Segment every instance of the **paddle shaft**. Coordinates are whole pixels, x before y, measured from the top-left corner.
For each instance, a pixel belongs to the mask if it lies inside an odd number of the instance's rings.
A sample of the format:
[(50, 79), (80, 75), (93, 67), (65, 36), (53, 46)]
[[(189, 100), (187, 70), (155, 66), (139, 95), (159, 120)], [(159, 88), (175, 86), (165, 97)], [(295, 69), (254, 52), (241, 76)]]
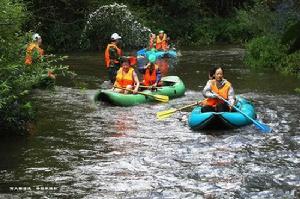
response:
[[(133, 90), (131, 89), (123, 88), (115, 86), (114, 87), (116, 88), (129, 91), (133, 92)], [(154, 95), (141, 92), (137, 91), (136, 93), (149, 96), (154, 96)]]
[[(152, 97), (156, 100), (163, 102), (167, 102), (169, 101), (169, 97), (164, 95), (159, 95), (155, 94), (155, 95), (142, 92), (136, 92), (139, 94)], [(115, 86), (115, 88), (121, 89), (133, 92), (133, 90), (125, 88), (123, 88)]]
[(230, 102), (214, 92), (213, 92), (217, 97), (225, 102), (230, 106), (231, 106), (240, 113), (244, 116), (250, 120), (256, 125), (260, 127), (260, 129), (263, 129), (264, 131), (265, 127), (257, 121), (252, 118), (240, 110), (235, 106), (234, 105), (230, 105)]
[(172, 109), (160, 112), (157, 113), (157, 117), (160, 119), (169, 117), (170, 116), (174, 113), (178, 111), (182, 110), (186, 108), (194, 106), (198, 104), (198, 102), (195, 102), (195, 103), (184, 106), (176, 109)]
[(183, 109), (188, 108), (194, 106), (195, 106), (199, 103), (197, 102), (195, 102), (195, 103), (184, 106), (180, 108), (175, 109), (178, 111), (179, 111)]

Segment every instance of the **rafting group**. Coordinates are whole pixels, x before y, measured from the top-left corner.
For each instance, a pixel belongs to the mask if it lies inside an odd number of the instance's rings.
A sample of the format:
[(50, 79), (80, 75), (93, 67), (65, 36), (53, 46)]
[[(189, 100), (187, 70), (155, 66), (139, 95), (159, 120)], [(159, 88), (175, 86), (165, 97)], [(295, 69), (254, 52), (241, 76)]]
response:
[[(113, 85), (111, 89), (103, 89), (96, 93), (95, 100), (105, 101), (118, 106), (130, 106), (153, 101), (166, 102), (170, 99), (183, 96), (186, 89), (182, 80), (177, 76), (167, 76), (168, 62), (168, 58), (176, 58), (176, 51), (170, 48), (168, 44), (169, 39), (164, 31), (160, 30), (157, 36), (151, 33), (149, 40), (149, 47), (138, 51), (136, 56), (122, 56), (122, 51), (118, 45), (121, 38), (120, 34), (114, 33), (111, 36), (111, 40), (105, 51), (105, 63), (110, 81)], [(176, 112), (191, 107), (196, 106), (192, 111), (189, 116), (188, 122), (190, 127), (195, 130), (204, 129), (218, 129), (233, 128), (253, 124), (262, 132), (270, 132), (271, 128), (256, 119), (256, 114), (253, 104), (244, 98), (235, 95), (231, 83), (224, 78), (224, 69), (218, 65), (209, 71), (208, 80), (202, 92), (205, 100), (195, 102), (191, 104), (178, 108), (174, 108), (157, 113), (157, 118), (161, 120), (169, 117)], [(32, 42), (28, 44), (26, 49), (25, 64), (29, 66), (35, 62), (43, 60), (44, 52), (40, 46), (42, 41), (41, 35), (35, 33), (32, 37)], [(47, 76), (51, 79), (56, 79), (55, 74), (49, 70)], [(136, 65), (139, 73), (143, 81), (139, 81), (138, 74), (135, 69)]]
[[(167, 35), (162, 30), (156, 35), (150, 33), (149, 44), (148, 48), (140, 49), (135, 56), (122, 57), (122, 51), (118, 46), (119, 41), (122, 37), (116, 33), (111, 34), (111, 41), (107, 46), (105, 53), (105, 63), (110, 81), (114, 86), (110, 89), (102, 89), (95, 95), (95, 99), (107, 102), (119, 106), (131, 106), (152, 101), (168, 102), (170, 98), (176, 98), (184, 95), (185, 91), (185, 86), (181, 79), (177, 76), (167, 76), (165, 72), (162, 76), (161, 69), (162, 65), (157, 63), (166, 58), (176, 58), (176, 51), (169, 48)], [(244, 98), (239, 96), (235, 96), (233, 88), (230, 82), (224, 78), (224, 70), (221, 66), (217, 66), (209, 71), (209, 79), (203, 90), (204, 100), (195, 102), (194, 103), (177, 109), (173, 108), (168, 110), (157, 113), (157, 118), (161, 120), (167, 118), (175, 112), (189, 107), (196, 106), (189, 116), (188, 122), (190, 127), (195, 130), (204, 129), (220, 129), (240, 127), (253, 123), (259, 129), (264, 132), (270, 132), (271, 130), (268, 126), (256, 120), (256, 115), (253, 104)], [(136, 65), (138, 71), (142, 76), (142, 81), (139, 81), (138, 75), (135, 69)]]

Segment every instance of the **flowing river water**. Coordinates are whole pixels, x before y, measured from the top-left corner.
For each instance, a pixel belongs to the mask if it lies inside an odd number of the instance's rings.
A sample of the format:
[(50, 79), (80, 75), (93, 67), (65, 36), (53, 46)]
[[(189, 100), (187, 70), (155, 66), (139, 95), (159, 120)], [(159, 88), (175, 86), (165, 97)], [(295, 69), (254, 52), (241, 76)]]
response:
[[(176, 65), (170, 70), (170, 74), (180, 76), (188, 88), (184, 97), (172, 100), (167, 104), (156, 103), (144, 104), (132, 107), (122, 107), (110, 106), (102, 102), (93, 102), (93, 96), (106, 78), (103, 62), (103, 54), (97, 53), (70, 54), (70, 58), (66, 62), (78, 75), (75, 81), (60, 78), (54, 91), (35, 90), (32, 97), (37, 109), (38, 118), (35, 129), (30, 136), (25, 138), (7, 137), (0, 140), (0, 198), (150, 198), (281, 198), (300, 198), (300, 112), (299, 108), (300, 98), (293, 90), (300, 85), (300, 79), (271, 72), (252, 71), (242, 64), (244, 49), (232, 46), (218, 46), (205, 49), (189, 50), (181, 50)], [(196, 100), (202, 99), (201, 91), (206, 82), (209, 66), (222, 63), (225, 67), (225, 77), (231, 81), (237, 94), (245, 97), (254, 103), (259, 119), (273, 128), (273, 133), (263, 134), (252, 125), (241, 128), (219, 132), (193, 131), (188, 127), (186, 120), (189, 110), (177, 113), (164, 121), (156, 121), (156, 112), (192, 103)]]

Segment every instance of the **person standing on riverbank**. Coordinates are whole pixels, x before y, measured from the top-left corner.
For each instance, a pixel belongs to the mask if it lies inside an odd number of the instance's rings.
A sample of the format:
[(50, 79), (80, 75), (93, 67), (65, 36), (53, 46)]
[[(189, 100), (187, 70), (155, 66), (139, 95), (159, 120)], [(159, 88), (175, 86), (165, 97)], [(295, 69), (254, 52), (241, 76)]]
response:
[(44, 57), (44, 51), (40, 46), (42, 42), (42, 39), (40, 35), (36, 33), (32, 35), (32, 42), (28, 44), (28, 45), (26, 49), (25, 63), (26, 65), (30, 65), (38, 61), (42, 61)]
[[(42, 39), (40, 35), (38, 33), (34, 33), (32, 37), (32, 42), (28, 44), (27, 48), (26, 49), (25, 64), (27, 65), (31, 65), (35, 63), (42, 62), (44, 59), (44, 50), (40, 47), (42, 43)], [(53, 74), (53, 71), (49, 70), (47, 75), (49, 78), (54, 79), (56, 78), (55, 74)]]
[[(234, 91), (232, 86), (230, 82), (223, 78), (223, 71), (224, 71), (222, 67), (218, 67), (213, 70), (214, 72), (214, 80), (213, 78), (209, 80), (203, 90), (203, 94), (206, 99), (202, 102), (203, 104), (202, 112), (226, 112), (231, 111), (231, 107), (233, 106), (235, 102)], [(222, 97), (230, 102), (230, 105), (229, 105), (221, 99), (218, 98), (218, 95)], [(210, 71), (210, 75), (212, 74)]]
[(113, 33), (111, 36), (111, 41), (107, 46), (105, 52), (105, 65), (108, 70), (109, 81), (110, 79), (111, 83), (114, 83), (116, 79), (117, 71), (119, 70), (120, 66), (120, 60), (122, 55), (122, 51), (120, 47), (118, 46), (121, 38), (117, 33)]

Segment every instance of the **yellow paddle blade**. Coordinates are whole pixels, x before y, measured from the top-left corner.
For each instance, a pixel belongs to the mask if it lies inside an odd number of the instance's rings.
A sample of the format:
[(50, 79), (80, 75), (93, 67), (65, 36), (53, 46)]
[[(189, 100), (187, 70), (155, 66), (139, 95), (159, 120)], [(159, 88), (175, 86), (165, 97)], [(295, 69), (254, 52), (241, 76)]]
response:
[(169, 117), (178, 110), (174, 108), (164, 111), (162, 111), (157, 113), (157, 119), (160, 120), (165, 119)]
[(169, 96), (161, 95), (153, 95), (155, 99), (155, 100), (163, 102), (165, 102), (165, 103), (169, 101)]

